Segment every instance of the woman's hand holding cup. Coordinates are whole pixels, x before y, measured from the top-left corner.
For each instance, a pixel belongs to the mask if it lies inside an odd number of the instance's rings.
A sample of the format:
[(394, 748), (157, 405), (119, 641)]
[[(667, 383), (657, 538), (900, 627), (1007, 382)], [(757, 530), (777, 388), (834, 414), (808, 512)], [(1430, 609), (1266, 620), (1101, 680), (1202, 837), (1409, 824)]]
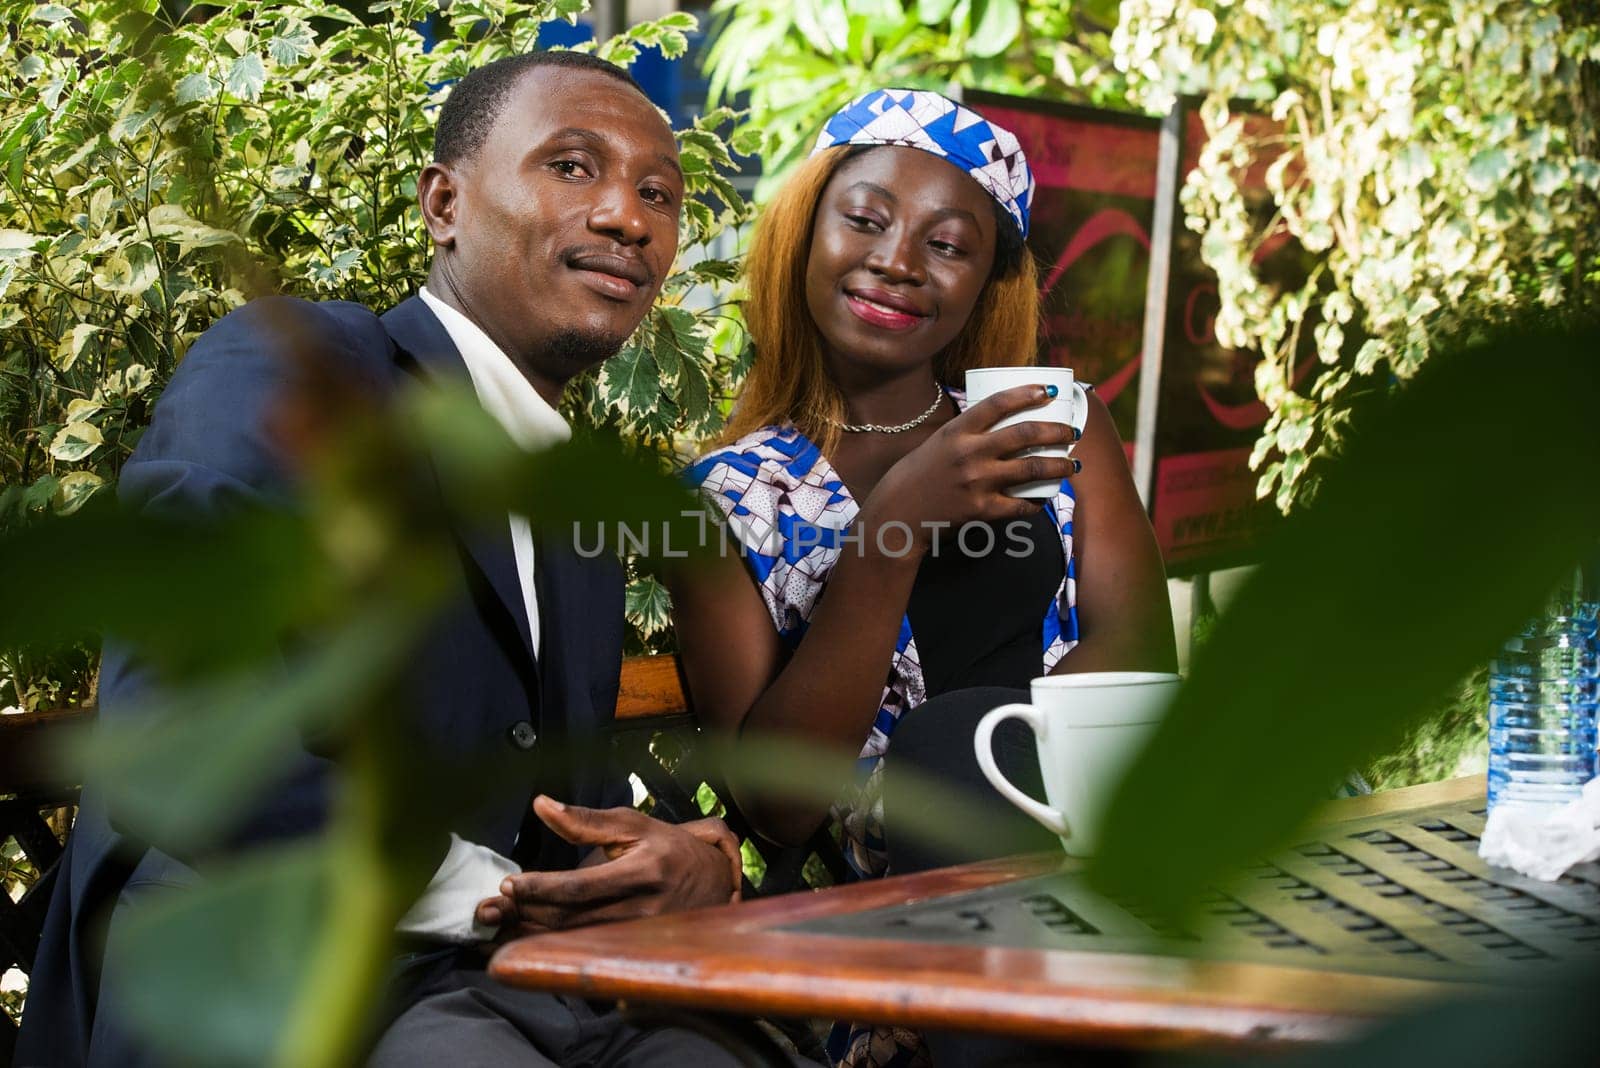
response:
[[(994, 367), (973, 369), (966, 372), (967, 397), (973, 408), (980, 407), (986, 399), (1025, 384), (1039, 383), (1054, 389), (1049, 402), (1035, 409), (1011, 413), (994, 424), (995, 433), (1007, 431), (1028, 421), (1044, 421), (1068, 427), (1073, 431), (1064, 444), (1056, 443), (1029, 446), (1026, 454), (1032, 456), (1050, 456), (1070, 460), (1071, 447), (1081, 434), (1087, 420), (1088, 400), (1086, 387), (1076, 381), (1072, 369), (1053, 367)], [(1041, 477), (1013, 484), (1007, 492), (1014, 497), (1049, 500), (1059, 492), (1060, 478)], [(1077, 464), (1069, 463), (1071, 469), (1065, 477), (1076, 472)]]
[(1010, 492), (1024, 485), (1045, 484), (1056, 487), (1074, 473), (1075, 462), (1065, 455), (1080, 434), (1069, 422), (1042, 420), (1028, 413), (1057, 404), (1061, 393), (1059, 385), (1036, 383), (1003, 389), (970, 406), (897, 463), (885, 475), (862, 508), (863, 519), (871, 526), (900, 521), (911, 528), (914, 544), (925, 552), (935, 530), (948, 526), (956, 529), (968, 522), (994, 522), (1031, 516), (1038, 510), (1039, 502)]

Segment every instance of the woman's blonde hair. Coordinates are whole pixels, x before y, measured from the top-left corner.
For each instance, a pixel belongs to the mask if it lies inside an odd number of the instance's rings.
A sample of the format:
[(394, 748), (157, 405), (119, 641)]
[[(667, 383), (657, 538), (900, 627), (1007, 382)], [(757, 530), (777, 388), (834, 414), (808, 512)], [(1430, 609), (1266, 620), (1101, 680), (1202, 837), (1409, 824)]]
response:
[[(728, 443), (762, 427), (792, 422), (827, 455), (836, 448), (845, 414), (844, 398), (825, 368), (821, 336), (811, 316), (806, 299), (806, 274), (817, 207), (824, 189), (846, 158), (864, 149), (839, 146), (807, 160), (776, 193), (762, 213), (745, 262), (748, 295), (742, 308), (756, 355), (740, 390), (732, 414), (718, 442)], [(1027, 250), (1003, 259), (997, 247), (996, 273), (988, 280), (966, 325), (936, 360), (935, 375), (942, 384), (959, 386), (962, 374), (972, 367), (1031, 365), (1036, 362), (1039, 303), (1036, 266)], [(998, 224), (1011, 227), (1010, 217), (1001, 217)]]

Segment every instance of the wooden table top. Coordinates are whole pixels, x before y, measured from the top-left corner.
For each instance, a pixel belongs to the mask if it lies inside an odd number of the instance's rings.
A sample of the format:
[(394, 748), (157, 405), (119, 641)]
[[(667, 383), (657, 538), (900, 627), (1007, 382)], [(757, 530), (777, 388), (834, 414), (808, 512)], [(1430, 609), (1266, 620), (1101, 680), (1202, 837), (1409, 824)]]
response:
[(1331, 803), (1316, 822), (1316, 840), (1264, 865), (1242, 886), (1217, 895), (1217, 922), (1197, 942), (1207, 960), (1146, 928), (1142, 943), (1124, 938), (1137, 924), (1133, 915), (1074, 886), (1079, 864), (1051, 854), (1022, 857), (606, 926), (528, 937), (499, 949), (489, 968), (496, 979), (528, 988), (751, 1015), (838, 1018), (1140, 1048), (1227, 1044), (1287, 1044), (1343, 1038), (1395, 1010), (1492, 980), (1489, 966), (1600, 951), (1600, 872), (1542, 885), (1489, 869), (1477, 860), (1471, 825), (1481, 832), (1482, 776)]

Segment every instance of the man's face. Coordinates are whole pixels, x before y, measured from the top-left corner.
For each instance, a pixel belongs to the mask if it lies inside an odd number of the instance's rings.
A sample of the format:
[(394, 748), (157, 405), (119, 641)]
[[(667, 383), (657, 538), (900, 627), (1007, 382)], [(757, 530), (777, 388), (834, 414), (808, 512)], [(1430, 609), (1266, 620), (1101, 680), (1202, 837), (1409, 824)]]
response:
[(650, 103), (629, 85), (592, 71), (546, 67), (527, 71), (510, 93), (488, 137), (476, 155), (448, 169), (447, 193), (441, 197), (438, 178), (425, 177), (422, 199), (447, 282), (466, 311), (539, 385), (541, 379), (556, 386), (614, 352), (647, 313), (674, 261), (684, 188), (674, 136)]

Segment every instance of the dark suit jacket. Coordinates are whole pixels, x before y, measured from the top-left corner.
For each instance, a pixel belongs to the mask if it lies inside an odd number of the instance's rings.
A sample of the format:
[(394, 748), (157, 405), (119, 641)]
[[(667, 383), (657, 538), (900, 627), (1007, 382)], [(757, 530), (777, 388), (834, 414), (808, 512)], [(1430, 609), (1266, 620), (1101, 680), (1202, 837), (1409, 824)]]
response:
[[(395, 728), (412, 736), (425, 760), (457, 761), (490, 751), (526, 761), (526, 775), (491, 801), (459, 816), (452, 828), (463, 837), (523, 860), (527, 867), (568, 868), (578, 863), (577, 849), (533, 825), (521, 843), (517, 837), (536, 789), (584, 806), (628, 804), (627, 781), (604, 767), (540, 766), (540, 743), (528, 748), (530, 729), (541, 739), (594, 737), (609, 725), (618, 689), (623, 627), (623, 575), (614, 558), (585, 560), (552, 540), (541, 544), (535, 565), (543, 655), (534, 657), (507, 523), (503, 521), (478, 529), (457, 529), (460, 568), (453, 594), (412, 660), (414, 671), (405, 684), (415, 706)], [(466, 367), (443, 326), (421, 300), (413, 297), (380, 318), (360, 305), (275, 298), (253, 302), (220, 320), (193, 346), (171, 381), (119, 483), (119, 496), (128, 506), (168, 514), (206, 517), (246, 505), (289, 506), (295, 497), (294, 476), (264, 427), (273, 404), (296, 372), (290, 353), (308, 347), (381, 401), (410, 381), (466, 379)], [(114, 992), (100, 989), (102, 962), (116, 951), (118, 918), (128, 903), (196, 879), (193, 869), (152, 843), (137, 842), (118, 832), (116, 812), (107, 812), (90, 783), (57, 878), (26, 1008), (16, 1063), (31, 1066), (126, 1065), (150, 1062), (116, 1019)], [(230, 847), (313, 834), (322, 824), (334, 766), (302, 748), (280, 782), (233, 828)], [(115, 649), (107, 649), (100, 688), (100, 716), (108, 722), (127, 715), (148, 687), (136, 663)]]

